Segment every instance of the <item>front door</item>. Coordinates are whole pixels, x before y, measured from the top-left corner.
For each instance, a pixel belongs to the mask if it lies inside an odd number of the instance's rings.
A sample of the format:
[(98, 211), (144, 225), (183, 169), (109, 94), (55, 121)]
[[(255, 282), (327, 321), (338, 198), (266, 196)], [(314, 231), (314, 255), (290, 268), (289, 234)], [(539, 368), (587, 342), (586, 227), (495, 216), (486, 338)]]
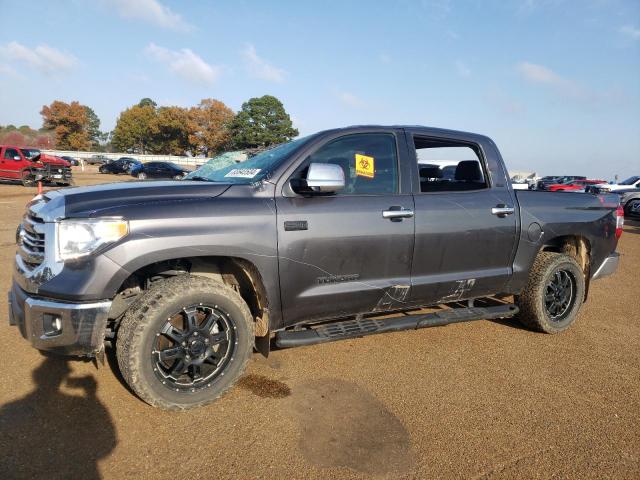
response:
[(17, 149), (6, 146), (0, 156), (0, 174), (3, 178), (20, 179), (21, 177), (21, 170), (25, 164), (20, 153)]
[[(413, 199), (409, 192), (399, 193), (398, 139), (404, 141), (397, 131), (350, 134), (331, 140), (320, 146), (307, 157), (291, 178), (303, 178), (310, 163), (329, 163), (341, 166), (345, 175), (345, 189), (329, 196), (283, 196), (276, 199), (277, 215), (279, 270), (284, 320), (288, 325), (390, 309), (403, 305), (410, 288), (410, 270), (414, 238)], [(396, 213), (402, 209), (406, 212), (401, 215)]]

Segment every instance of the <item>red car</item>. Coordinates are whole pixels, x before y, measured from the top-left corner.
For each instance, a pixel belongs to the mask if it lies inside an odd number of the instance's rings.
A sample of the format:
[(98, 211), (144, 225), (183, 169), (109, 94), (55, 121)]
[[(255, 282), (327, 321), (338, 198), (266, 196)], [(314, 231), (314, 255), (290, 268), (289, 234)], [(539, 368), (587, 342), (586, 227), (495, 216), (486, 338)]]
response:
[(26, 186), (31, 186), (40, 178), (45, 181), (54, 182), (61, 185), (70, 185), (72, 182), (72, 176), (70, 163), (58, 157), (41, 153), (39, 149), (19, 147), (11, 145), (0, 145), (0, 179), (5, 180), (17, 180), (22, 182)]
[(584, 190), (586, 186), (593, 185), (603, 184), (608, 182), (601, 180), (593, 180), (586, 179), (582, 180), (577, 180), (570, 182), (566, 184), (553, 184), (548, 186), (547, 189), (549, 191), (573, 191)]

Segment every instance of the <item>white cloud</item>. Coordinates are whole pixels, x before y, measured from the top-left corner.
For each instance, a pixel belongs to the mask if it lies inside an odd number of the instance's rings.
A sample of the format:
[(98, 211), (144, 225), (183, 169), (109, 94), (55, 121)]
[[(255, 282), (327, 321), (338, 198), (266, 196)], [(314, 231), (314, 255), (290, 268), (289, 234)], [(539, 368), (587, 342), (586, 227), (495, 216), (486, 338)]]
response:
[(466, 64), (463, 63), (463, 62), (459, 60), (455, 62), (455, 67), (458, 73), (461, 77), (468, 77), (471, 75), (471, 71)]
[(46, 75), (50, 75), (71, 70), (77, 63), (77, 59), (69, 53), (63, 52), (45, 44), (39, 45), (33, 49), (14, 41), (0, 47), (0, 56), (8, 61), (21, 62), (37, 70)]
[(517, 65), (517, 69), (522, 76), (527, 80), (531, 82), (559, 86), (566, 85), (568, 81), (557, 74), (550, 69), (544, 66), (527, 62), (522, 62)]
[(571, 79), (562, 76), (545, 66), (528, 62), (522, 62), (515, 66), (517, 70), (524, 79), (532, 83), (544, 86), (553, 90), (558, 96), (592, 106), (600, 106), (604, 104), (618, 104), (624, 100), (625, 94), (620, 91), (598, 91), (588, 88), (581, 84)]
[(113, 8), (121, 17), (136, 20), (140, 20), (165, 28), (177, 31), (190, 31), (194, 27), (184, 20), (181, 15), (177, 14), (157, 0), (103, 0), (108, 6)]
[(623, 34), (631, 38), (632, 39), (636, 40), (640, 39), (640, 29), (630, 25), (626, 25), (622, 27), (621, 27), (619, 31)]
[(207, 85), (213, 84), (218, 78), (222, 71), (222, 67), (208, 64), (198, 55), (189, 49), (171, 50), (151, 43), (146, 47), (145, 52), (152, 58), (166, 65), (174, 73), (193, 83)]
[(250, 75), (256, 78), (277, 83), (283, 83), (288, 72), (275, 66), (258, 56), (255, 47), (251, 44), (247, 44), (242, 52), (242, 56), (244, 57), (247, 69)]
[(365, 102), (355, 95), (347, 91), (337, 92), (337, 96), (341, 103), (349, 107), (360, 108), (365, 107)]

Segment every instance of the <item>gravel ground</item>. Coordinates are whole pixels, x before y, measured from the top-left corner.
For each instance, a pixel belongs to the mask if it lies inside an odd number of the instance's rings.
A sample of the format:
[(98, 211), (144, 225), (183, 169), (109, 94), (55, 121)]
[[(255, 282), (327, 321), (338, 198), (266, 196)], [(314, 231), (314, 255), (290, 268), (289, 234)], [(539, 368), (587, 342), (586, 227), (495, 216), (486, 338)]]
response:
[[(0, 364), (3, 372), (0, 393), (0, 478), (14, 478), (326, 478), (640, 478), (640, 316), (638, 312), (640, 240), (640, 223), (628, 222), (618, 250), (623, 254), (620, 270), (613, 276), (594, 283), (576, 324), (564, 334), (553, 336), (530, 332), (508, 321), (484, 321), (362, 338), (323, 345), (272, 352), (268, 360), (255, 354), (241, 383), (214, 405), (184, 413), (167, 413), (147, 406), (130, 393), (110, 364), (98, 367), (94, 363), (40, 355), (21, 338), (17, 329), (8, 326), (6, 296), (0, 297)], [(36, 189), (0, 183), (0, 291), (9, 290), (15, 230), (26, 204)], [(79, 185), (126, 179), (91, 172), (76, 175)]]

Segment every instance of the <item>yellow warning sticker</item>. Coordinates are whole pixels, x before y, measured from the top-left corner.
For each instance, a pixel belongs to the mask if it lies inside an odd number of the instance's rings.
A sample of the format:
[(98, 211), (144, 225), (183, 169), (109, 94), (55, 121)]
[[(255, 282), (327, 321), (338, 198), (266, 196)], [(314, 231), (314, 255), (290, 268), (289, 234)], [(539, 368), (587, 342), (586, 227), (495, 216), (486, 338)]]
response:
[(374, 178), (374, 157), (355, 153), (356, 175), (359, 176), (363, 176), (369, 178)]

